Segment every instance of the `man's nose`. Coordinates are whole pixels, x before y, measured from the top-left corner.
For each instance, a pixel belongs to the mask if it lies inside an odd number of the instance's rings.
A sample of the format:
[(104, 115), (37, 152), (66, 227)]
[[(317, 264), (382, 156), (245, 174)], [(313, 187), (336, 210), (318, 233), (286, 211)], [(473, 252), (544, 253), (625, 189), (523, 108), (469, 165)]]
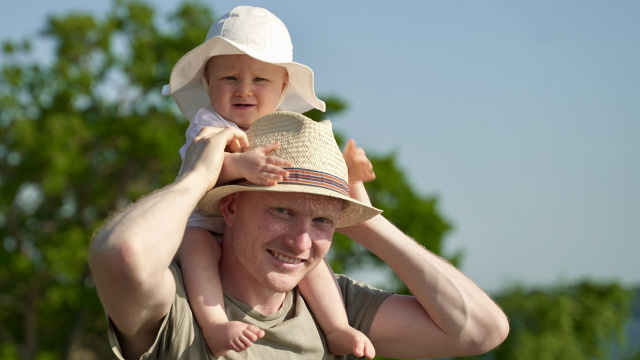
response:
[(310, 225), (305, 222), (300, 221), (293, 226), (291, 226), (289, 233), (287, 237), (287, 244), (291, 249), (297, 253), (302, 253), (306, 251), (311, 248), (312, 241), (310, 234)]

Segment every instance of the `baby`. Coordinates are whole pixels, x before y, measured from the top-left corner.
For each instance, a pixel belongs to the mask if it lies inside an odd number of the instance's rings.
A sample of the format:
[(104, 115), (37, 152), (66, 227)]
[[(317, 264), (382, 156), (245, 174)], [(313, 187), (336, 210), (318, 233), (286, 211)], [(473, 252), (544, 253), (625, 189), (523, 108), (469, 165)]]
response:
[[(312, 70), (306, 66), (292, 61), (293, 50), (289, 34), (284, 24), (276, 17), (265, 9), (241, 6), (222, 16), (210, 29), (205, 42), (182, 57), (173, 68), (169, 87), (163, 88), (163, 94), (173, 96), (181, 111), (191, 122), (186, 134), (187, 142), (179, 151), (183, 159), (185, 150), (203, 127), (210, 126), (221, 128), (232, 126), (246, 130), (259, 118), (278, 109), (301, 112), (315, 108), (325, 112), (325, 104), (315, 96)], [(238, 321), (229, 321), (225, 313), (222, 288), (218, 268), (221, 251), (220, 246), (212, 233), (224, 233), (224, 220), (195, 210), (190, 218), (177, 257), (182, 269), (188, 299), (212, 354), (222, 356), (230, 350), (241, 351), (265, 335), (264, 330)], [(298, 286), (325, 334), (329, 350), (334, 355), (353, 353), (359, 357), (374, 358), (375, 350), (367, 336), (349, 325), (340, 293), (331, 270), (326, 261), (305, 277)], [(267, 155), (280, 145), (276, 142), (251, 151), (226, 153), (217, 185), (243, 178), (255, 184), (268, 186), (277, 184), (289, 175), (285, 168), (291, 165), (287, 160)], [(350, 186), (375, 179), (372, 167), (363, 150), (350, 139), (343, 153), (348, 166)], [(230, 146), (229, 151), (238, 147)]]

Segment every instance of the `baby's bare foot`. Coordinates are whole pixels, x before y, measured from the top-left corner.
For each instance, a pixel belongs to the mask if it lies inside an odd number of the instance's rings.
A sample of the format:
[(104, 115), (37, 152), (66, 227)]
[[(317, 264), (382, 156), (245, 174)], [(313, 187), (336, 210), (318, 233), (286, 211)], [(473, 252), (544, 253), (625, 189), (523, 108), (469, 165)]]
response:
[(325, 334), (329, 350), (334, 355), (343, 355), (351, 353), (358, 357), (365, 357), (369, 359), (373, 359), (375, 355), (375, 350), (369, 338), (361, 332), (351, 327), (345, 328), (338, 328), (329, 333)]
[(224, 356), (228, 351), (233, 350), (237, 352), (241, 352), (250, 346), (256, 341), (264, 336), (264, 331), (256, 326), (237, 321), (229, 321), (229, 322), (211, 325), (207, 332), (209, 334), (204, 336), (211, 353), (216, 356)]

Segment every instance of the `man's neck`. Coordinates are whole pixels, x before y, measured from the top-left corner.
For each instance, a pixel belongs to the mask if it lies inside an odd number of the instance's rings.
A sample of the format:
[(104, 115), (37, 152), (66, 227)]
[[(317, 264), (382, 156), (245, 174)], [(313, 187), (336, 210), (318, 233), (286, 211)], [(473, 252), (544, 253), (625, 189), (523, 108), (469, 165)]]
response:
[(251, 306), (255, 310), (264, 315), (269, 315), (275, 313), (280, 310), (284, 302), (285, 296), (286, 298), (286, 293), (274, 293), (270, 298), (265, 301), (261, 301), (257, 303), (253, 304), (248, 303), (243, 300), (240, 300)]
[(236, 281), (233, 276), (229, 277), (225, 276), (226, 271), (221, 268), (220, 273), (223, 292), (239, 300), (260, 313), (264, 315), (269, 315), (278, 311), (281, 308), (287, 293), (281, 293), (265, 290), (247, 281)]

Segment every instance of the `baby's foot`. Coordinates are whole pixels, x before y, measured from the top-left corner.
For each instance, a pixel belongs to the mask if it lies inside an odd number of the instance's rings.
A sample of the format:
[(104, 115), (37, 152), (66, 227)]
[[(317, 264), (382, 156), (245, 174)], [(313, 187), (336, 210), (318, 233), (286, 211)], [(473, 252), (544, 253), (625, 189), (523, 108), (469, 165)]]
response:
[(256, 326), (237, 321), (229, 321), (229, 322), (212, 325), (209, 329), (208, 336), (204, 336), (211, 353), (216, 356), (224, 356), (228, 351), (233, 350), (237, 352), (241, 352), (250, 346), (256, 341), (264, 336), (264, 331)]
[(351, 353), (358, 357), (365, 357), (372, 360), (375, 355), (375, 350), (369, 338), (361, 332), (351, 327), (344, 328), (337, 328), (326, 334), (326, 337), (329, 350), (333, 355), (343, 355)]

